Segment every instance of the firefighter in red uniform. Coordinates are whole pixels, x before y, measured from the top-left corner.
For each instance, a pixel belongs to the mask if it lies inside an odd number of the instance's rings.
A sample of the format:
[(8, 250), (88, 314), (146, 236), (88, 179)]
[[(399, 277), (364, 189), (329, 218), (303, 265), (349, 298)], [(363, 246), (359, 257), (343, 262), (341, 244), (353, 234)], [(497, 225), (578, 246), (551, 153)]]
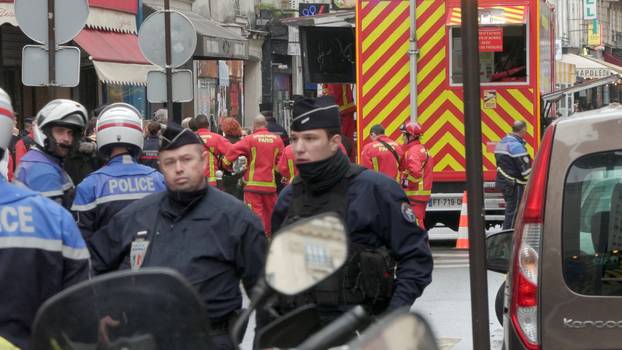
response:
[(278, 171), (282, 177), (284, 183), (286, 184), (290, 183), (297, 174), (298, 176), (298, 170), (295, 165), (295, 156), (291, 145), (287, 145), (284, 149), (277, 166)]
[(196, 133), (203, 141), (205, 148), (208, 152), (208, 160), (205, 172), (209, 184), (216, 187), (217, 185), (217, 172), (219, 169), (220, 160), (224, 157), (232, 146), (227, 139), (220, 135), (210, 131), (210, 123), (207, 116), (200, 114), (195, 119), (195, 123), (197, 127)]
[(402, 175), (402, 185), (410, 201), (413, 210), (420, 226), (425, 229), (424, 222), (427, 204), (431, 196), (433, 177), (433, 160), (425, 146), (421, 144), (420, 138), (423, 134), (423, 130), (420, 125), (414, 122), (408, 122), (400, 128), (404, 136), (405, 143), (404, 148), (404, 156), (401, 163)]
[(246, 156), (248, 163), (244, 175), (245, 186), (244, 191), (244, 201), (262, 220), (266, 234), (269, 238), (271, 234), (271, 221), (272, 211), (277, 199), (275, 176), (276, 167), (283, 151), (284, 145), (280, 137), (267, 130), (267, 121), (263, 115), (258, 115), (253, 122), (254, 132), (233, 145), (222, 162), (226, 167), (230, 167), (239, 156)]
[(365, 167), (376, 171), (382, 173), (395, 180), (399, 183), (401, 180), (400, 167), (400, 163), (404, 153), (402, 147), (394, 141), (385, 136), (385, 128), (381, 125), (374, 125), (371, 129), (370, 135), (373, 141), (364, 146), (361, 155), (361, 165)]

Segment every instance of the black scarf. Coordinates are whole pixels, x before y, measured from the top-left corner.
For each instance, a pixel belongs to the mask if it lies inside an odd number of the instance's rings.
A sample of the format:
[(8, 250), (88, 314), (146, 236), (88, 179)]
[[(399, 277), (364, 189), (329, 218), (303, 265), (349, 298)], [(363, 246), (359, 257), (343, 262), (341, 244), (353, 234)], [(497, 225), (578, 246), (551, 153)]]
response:
[(182, 216), (192, 208), (197, 203), (206, 196), (207, 192), (207, 186), (202, 189), (195, 191), (186, 192), (178, 191), (174, 191), (168, 190), (168, 204), (164, 208), (164, 212), (170, 216), (174, 219), (176, 219)]
[(326, 191), (338, 183), (346, 174), (350, 168), (350, 164), (349, 160), (340, 149), (334, 155), (324, 160), (309, 163), (297, 164), (298, 169), (304, 186), (313, 193), (318, 193)]

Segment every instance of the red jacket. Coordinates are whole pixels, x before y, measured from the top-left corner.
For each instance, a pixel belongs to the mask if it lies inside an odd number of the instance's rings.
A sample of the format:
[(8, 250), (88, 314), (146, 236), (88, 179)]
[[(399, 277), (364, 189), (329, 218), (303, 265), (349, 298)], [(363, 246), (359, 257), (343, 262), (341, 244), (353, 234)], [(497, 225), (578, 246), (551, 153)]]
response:
[(235, 160), (241, 156), (246, 156), (248, 163), (244, 175), (244, 180), (246, 184), (244, 190), (251, 192), (273, 193), (276, 192), (275, 174), (277, 163), (281, 156), (284, 146), (283, 142), (279, 136), (270, 132), (265, 128), (261, 128), (252, 133), (233, 145), (227, 153), (223, 161), (224, 166), (230, 167)]
[(415, 140), (404, 146), (405, 153), (401, 163), (402, 175), (402, 184), (407, 196), (411, 201), (424, 202), (430, 201), (433, 178), (433, 160), (425, 147), (419, 141)]
[(288, 180), (290, 183), (297, 174), (298, 176), (298, 170), (295, 164), (295, 156), (292, 148), (292, 144), (285, 147), (285, 148), (279, 160), (277, 167), (278, 171), (282, 177)]
[[(399, 182), (400, 182), (400, 161), (403, 157), (404, 153), (401, 146), (386, 136), (380, 136), (377, 140), (367, 144), (364, 146), (361, 155), (361, 165), (365, 167), (382, 173)], [(389, 145), (394, 150), (398, 157), (397, 160), (393, 153), (384, 145), (379, 141), (382, 141)]]
[(196, 134), (200, 136), (204, 143), (205, 148), (208, 152), (208, 163), (205, 170), (205, 175), (208, 179), (209, 184), (215, 186), (217, 185), (216, 171), (219, 170), (219, 160), (223, 158), (232, 146), (228, 140), (219, 134), (214, 133), (207, 129), (201, 128), (196, 131)]
[(34, 144), (34, 137), (32, 132), (31, 131), (28, 135), (31, 141), (32, 145), (29, 146), (31, 147), (27, 147), (25, 141), (24, 143), (24, 138), (20, 138), (16, 144), (15, 147), (15, 157), (14, 162), (17, 169), (17, 165), (18, 167), (21, 160), (21, 159), (30, 149)]

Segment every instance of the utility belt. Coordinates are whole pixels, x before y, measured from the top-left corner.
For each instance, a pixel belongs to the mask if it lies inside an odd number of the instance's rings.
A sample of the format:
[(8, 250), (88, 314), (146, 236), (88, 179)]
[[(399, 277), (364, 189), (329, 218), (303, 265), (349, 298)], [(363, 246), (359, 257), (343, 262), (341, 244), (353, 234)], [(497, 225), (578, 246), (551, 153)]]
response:
[(370, 249), (360, 245), (352, 244), (352, 253), (343, 267), (337, 272), (306, 293), (293, 297), (281, 297), (280, 304), (284, 311), (294, 309), (310, 303), (331, 306), (354, 304), (365, 306), (367, 310), (373, 314), (382, 313), (388, 306), (392, 297), (394, 288), (396, 262), (385, 247)]

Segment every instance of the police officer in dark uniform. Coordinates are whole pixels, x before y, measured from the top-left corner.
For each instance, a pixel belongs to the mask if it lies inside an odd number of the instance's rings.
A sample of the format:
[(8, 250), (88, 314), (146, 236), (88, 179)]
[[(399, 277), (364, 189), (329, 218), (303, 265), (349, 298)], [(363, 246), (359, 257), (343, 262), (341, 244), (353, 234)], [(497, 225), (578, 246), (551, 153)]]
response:
[(79, 227), (88, 244), (93, 233), (108, 223), (115, 214), (134, 201), (155, 192), (160, 192), (166, 190), (163, 176), (156, 169), (136, 163), (136, 158), (140, 153), (143, 146), (142, 116), (138, 110), (129, 104), (115, 102), (102, 111), (97, 119), (96, 130), (97, 147), (100, 155), (107, 157), (109, 161), (106, 166), (90, 174), (77, 186), (75, 198), (71, 210), (75, 213)]
[[(32, 325), (37, 311), (43, 302), (66, 287), (87, 279), (89, 275), (89, 254), (84, 241), (69, 212), (56, 203), (41, 196), (32, 190), (10, 184), (0, 174), (0, 337), (5, 339), (23, 349), (27, 349)], [(0, 159), (8, 150), (14, 117), (9, 96), (0, 88)]]
[(515, 213), (531, 170), (531, 158), (525, 146), (526, 123), (523, 121), (516, 121), (512, 127), (512, 133), (504, 137), (496, 146), (494, 151), (497, 165), (496, 186), (497, 190), (503, 193), (505, 204), (505, 216), (503, 224), (503, 229), (509, 229), (513, 227)]
[(282, 302), (276, 308), (280, 311), (287, 311), (298, 304), (311, 302), (319, 305), (323, 321), (329, 322), (354, 304), (361, 304), (374, 314), (404, 306), (410, 306), (430, 282), (433, 263), (426, 232), (419, 228), (407, 198), (400, 186), (392, 179), (350, 163), (347, 157), (339, 150), (341, 141), (339, 108), (333, 97), (328, 96), (316, 99), (306, 98), (299, 99), (294, 103), (291, 130), (291, 141), (299, 173), (292, 183), (282, 191), (273, 213), (272, 222), (274, 232), (284, 226), (306, 217), (329, 211), (337, 212), (344, 218), (350, 241), (350, 257), (344, 268), (301, 298)]
[(177, 270), (191, 282), (206, 304), (211, 323), (212, 341), (218, 345), (217, 349), (234, 349), (228, 334), (228, 325), (242, 307), (242, 295), (239, 287), (241, 279), (247, 292), (254, 286), (263, 270), (266, 251), (266, 242), (261, 222), (243, 203), (230, 195), (208, 185), (204, 173), (208, 156), (199, 137), (190, 130), (170, 124), (162, 134), (162, 145), (159, 156), (160, 167), (166, 181), (167, 191), (151, 195), (135, 202), (124, 209), (114, 217), (109, 224), (94, 234), (91, 243), (94, 271), (99, 274), (118, 269), (138, 269), (142, 267), (169, 267)]
[(145, 137), (144, 135), (144, 144), (142, 152), (139, 158), (139, 162), (144, 165), (151, 167), (158, 170), (158, 166), (159, 150), (161, 142), (159, 132), (160, 134), (161, 125), (158, 120), (151, 120), (147, 126), (147, 132)]

